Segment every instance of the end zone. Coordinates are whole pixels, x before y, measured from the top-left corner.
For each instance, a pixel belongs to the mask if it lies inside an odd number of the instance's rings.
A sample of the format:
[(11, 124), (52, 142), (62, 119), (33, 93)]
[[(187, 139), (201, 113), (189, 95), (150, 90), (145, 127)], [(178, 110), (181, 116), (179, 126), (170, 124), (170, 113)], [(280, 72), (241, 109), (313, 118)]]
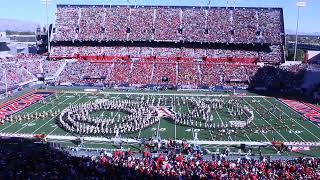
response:
[(14, 114), (26, 108), (31, 105), (36, 103), (41, 100), (44, 99), (49, 96), (56, 93), (55, 91), (49, 91), (51, 90), (46, 91), (40, 90), (35, 90), (28, 92), (28, 93), (11, 100), (6, 102), (5, 103), (0, 105), (0, 119), (4, 119), (6, 117)]

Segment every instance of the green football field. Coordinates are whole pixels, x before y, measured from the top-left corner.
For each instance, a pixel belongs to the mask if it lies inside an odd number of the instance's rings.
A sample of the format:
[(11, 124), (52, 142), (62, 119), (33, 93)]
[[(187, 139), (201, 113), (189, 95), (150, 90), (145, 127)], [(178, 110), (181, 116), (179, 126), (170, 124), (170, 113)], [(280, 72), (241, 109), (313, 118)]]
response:
[[(177, 103), (182, 98), (187, 97), (196, 97), (205, 98), (209, 97), (216, 98), (220, 98), (226, 101), (232, 99), (238, 99), (242, 105), (246, 105), (253, 110), (255, 117), (252, 123), (244, 129), (223, 132), (216, 130), (210, 130), (200, 129), (198, 133), (198, 139), (201, 141), (228, 141), (267, 142), (276, 141), (289, 142), (293, 141), (304, 142), (320, 142), (320, 130), (317, 125), (303, 118), (303, 116), (288, 107), (276, 98), (260, 96), (252, 94), (247, 94), (246, 96), (230, 97), (227, 93), (199, 92), (182, 92), (170, 91), (158, 93), (159, 92), (141, 92), (107, 91), (96, 93), (85, 92), (79, 89), (60, 89), (56, 94), (51, 95), (40, 101), (29, 106), (14, 114), (13, 116), (23, 115), (29, 113), (49, 111), (60, 111), (71, 105), (93, 101), (100, 99), (130, 99), (134, 100), (142, 96), (148, 97), (161, 98), (166, 97), (169, 99), (167, 103), (161, 104), (161, 106), (169, 106), (174, 104), (173, 108), (177, 113), (182, 113), (191, 107)], [(76, 135), (65, 131), (56, 124), (57, 116), (37, 119), (24, 120), (20, 122), (6, 122), (0, 126), (0, 133), (25, 134), (40, 134), (66, 136), (74, 136)], [(121, 134), (121, 138), (148, 138), (158, 133), (162, 139), (181, 139), (194, 140), (194, 128), (181, 125), (177, 125), (169, 118), (162, 118), (160, 122), (144, 129), (141, 129), (133, 133), (127, 134)], [(215, 122), (225, 124), (233, 120), (226, 110), (216, 110), (211, 113)], [(98, 111), (90, 115), (94, 117), (96, 116), (113, 118), (127, 116), (123, 113), (114, 111)], [(95, 148), (115, 148), (112, 144), (108, 144), (99, 142), (91, 142), (87, 141), (84, 146)], [(316, 148), (306, 152), (306, 155), (316, 156), (320, 151)], [(218, 148), (223, 148), (226, 146), (212, 145), (203, 145), (214, 151)], [(76, 146), (70, 141), (66, 141), (56, 140), (67, 146)], [(275, 154), (274, 149), (264, 149), (262, 153), (269, 154)], [(137, 144), (131, 144), (124, 147), (129, 147), (133, 149), (138, 149)], [(282, 115), (282, 119), (278, 118)]]

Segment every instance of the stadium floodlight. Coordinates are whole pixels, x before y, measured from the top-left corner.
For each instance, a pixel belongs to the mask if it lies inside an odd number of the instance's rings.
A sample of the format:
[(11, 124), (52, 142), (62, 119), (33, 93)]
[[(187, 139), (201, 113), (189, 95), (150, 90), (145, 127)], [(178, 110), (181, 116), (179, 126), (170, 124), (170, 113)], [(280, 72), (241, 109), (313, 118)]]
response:
[(52, 3), (52, 0), (40, 0), (42, 4), (46, 5), (47, 3), (48, 5)]
[(235, 9), (236, 4), (236, 0), (231, 0), (227, 0), (228, 7), (230, 2), (231, 1), (233, 4), (233, 8)]
[(300, 0), (296, 3), (297, 9), (297, 15), (296, 28), (295, 41), (294, 56), (294, 61), (296, 61), (297, 51), (298, 34), (299, 23), (300, 15), (300, 9), (301, 7), (305, 7), (306, 6), (306, 2), (302, 0)]
[(109, 6), (111, 9), (112, 4), (111, 0), (109, 0)]
[(52, 1), (53, 0), (39, 0), (42, 2), (40, 3), (46, 6), (46, 21), (47, 37), (47, 41), (48, 51), (48, 55), (50, 52), (50, 41), (49, 26), (49, 19), (48, 10), (48, 6), (51, 5)]
[(302, 1), (298, 1), (296, 5), (298, 6), (296, 7), (305, 7), (306, 6), (306, 2)]
[(7, 80), (6, 71), (7, 70), (3, 69), (3, 74), (5, 86), (5, 95), (7, 95), (8, 91), (8, 87)]

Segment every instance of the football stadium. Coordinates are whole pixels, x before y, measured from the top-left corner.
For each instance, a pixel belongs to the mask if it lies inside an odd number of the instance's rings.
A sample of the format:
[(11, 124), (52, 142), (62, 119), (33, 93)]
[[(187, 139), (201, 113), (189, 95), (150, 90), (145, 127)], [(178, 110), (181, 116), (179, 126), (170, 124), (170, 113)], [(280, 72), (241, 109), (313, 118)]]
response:
[[(37, 53), (23, 52), (16, 47), (17, 53), (12, 55), (5, 50), (13, 42), (20, 42), (18, 34), (14, 40), (0, 37), (0, 154), (0, 179), (156, 179), (318, 179), (320, 175), (320, 36), (290, 35), (286, 33), (284, 9), (279, 7), (237, 6), (236, 2), (219, 7), (210, 1), (200, 6), (185, 5), (181, 2), (176, 5), (141, 5), (128, 1), (122, 4), (94, 3), (54, 4), (54, 14), (46, 13), (54, 20), (43, 29), (38, 28), (35, 35)], [(300, 12), (307, 4), (303, 1), (298, 1), (297, 33)], [(42, 0), (47, 9), (52, 2), (48, 0)]]

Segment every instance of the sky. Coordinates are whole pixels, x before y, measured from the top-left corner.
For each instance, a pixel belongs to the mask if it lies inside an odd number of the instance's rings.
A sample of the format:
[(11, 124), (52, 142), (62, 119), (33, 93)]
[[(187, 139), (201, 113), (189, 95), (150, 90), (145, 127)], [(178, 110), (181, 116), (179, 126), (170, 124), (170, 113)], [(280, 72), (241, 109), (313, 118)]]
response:
[[(235, 7), (282, 7), (284, 11), (285, 28), (295, 32), (297, 17), (297, 11), (296, 2), (299, 0), (51, 0), (51, 4), (48, 8), (49, 19), (49, 23), (54, 22), (54, 13), (56, 9), (56, 4), (102, 4), (109, 5), (110, 3), (113, 5), (117, 4), (124, 5), (172, 5), (195, 6), (208, 6), (210, 1), (210, 6), (229, 6), (233, 7), (234, 5), (233, 1), (235, 1)], [(43, 25), (46, 24), (46, 6), (41, 3), (41, 0), (0, 0), (0, 18), (6, 18), (24, 20), (35, 22)], [(320, 0), (306, 0), (307, 6), (300, 9), (300, 17), (299, 32), (311, 33), (314, 32), (320, 32)]]

